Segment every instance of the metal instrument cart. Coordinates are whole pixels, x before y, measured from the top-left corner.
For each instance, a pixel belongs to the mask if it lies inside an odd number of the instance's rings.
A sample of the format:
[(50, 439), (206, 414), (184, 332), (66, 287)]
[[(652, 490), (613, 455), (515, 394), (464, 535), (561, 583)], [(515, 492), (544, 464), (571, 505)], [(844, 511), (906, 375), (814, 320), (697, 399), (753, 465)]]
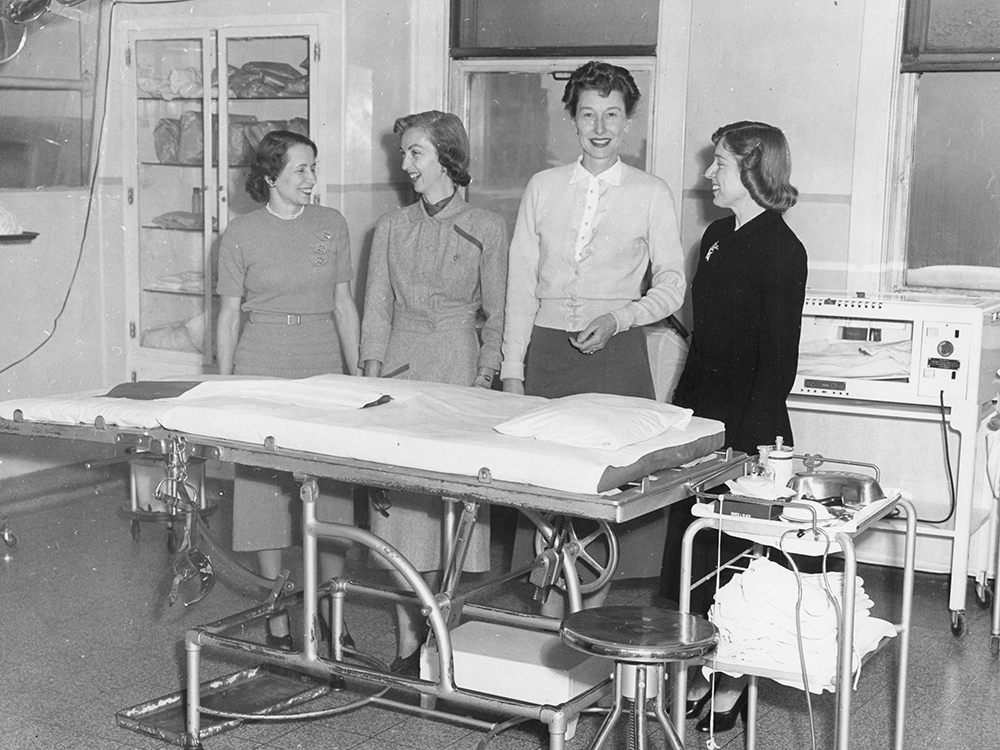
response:
[[(830, 553), (843, 552), (844, 571), (841, 618), (838, 630), (838, 664), (836, 684), (837, 699), (835, 734), (835, 748), (849, 750), (854, 643), (854, 628), (843, 625), (854, 622), (857, 563), (853, 540), (867, 531), (878, 521), (898, 509), (904, 511), (906, 528), (901, 609), (899, 622), (895, 624), (899, 641), (899, 655), (894, 742), (894, 750), (902, 750), (906, 699), (907, 667), (914, 574), (916, 531), (916, 513), (911, 499), (905, 491), (895, 490), (887, 498), (872, 503), (861, 510), (849, 521), (843, 521), (825, 526)], [(690, 607), (693, 539), (700, 532), (710, 529), (754, 542), (756, 553), (764, 546), (779, 548), (782, 537), (796, 526), (782, 521), (717, 514), (712, 504), (702, 503), (695, 506), (692, 512), (696, 517), (683, 538), (679, 610), (686, 613)], [(757, 730), (756, 718), (757, 684), (758, 677), (790, 677), (786, 672), (779, 673), (744, 665), (717, 662), (718, 670), (746, 674), (750, 677), (746, 734), (748, 750), (754, 750)], [(791, 554), (821, 556), (827, 549), (827, 538), (817, 532), (815, 510), (811, 509), (814, 521), (800, 524), (803, 535), (790, 537), (783, 546)], [(673, 705), (675, 712), (683, 711), (686, 697), (686, 675), (683, 670), (674, 685)], [(804, 504), (780, 503), (784, 505), (808, 507)], [(679, 728), (683, 740), (683, 724)]]

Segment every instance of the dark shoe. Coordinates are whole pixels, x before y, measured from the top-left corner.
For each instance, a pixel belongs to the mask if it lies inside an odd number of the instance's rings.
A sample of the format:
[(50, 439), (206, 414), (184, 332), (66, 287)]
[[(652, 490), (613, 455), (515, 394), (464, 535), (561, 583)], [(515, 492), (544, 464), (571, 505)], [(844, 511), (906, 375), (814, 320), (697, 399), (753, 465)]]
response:
[(407, 657), (398, 657), (391, 663), (389, 668), (390, 672), (404, 676), (419, 677), (420, 669), (420, 660), (421, 650), (419, 648)]
[(686, 700), (686, 719), (692, 719), (698, 718), (700, 717), (705, 706), (711, 698), (712, 689), (709, 687), (705, 694), (696, 700)]
[(713, 719), (715, 732), (725, 732), (734, 728), (738, 717), (746, 721), (747, 714), (748, 690), (744, 687), (732, 708), (724, 712), (711, 712), (701, 719), (696, 726), (698, 732), (707, 733), (711, 732)]
[[(351, 651), (356, 651), (356, 645), (354, 639), (350, 634), (345, 623), (342, 629), (341, 642), (341, 646), (345, 649)], [(332, 640), (332, 632), (331, 627), (324, 616), (320, 613), (320, 636), (328, 645)]]
[(271, 630), (270, 619), (265, 623), (265, 644), (269, 647), (289, 651), (294, 651), (294, 643), (290, 633), (280, 636), (274, 635)]

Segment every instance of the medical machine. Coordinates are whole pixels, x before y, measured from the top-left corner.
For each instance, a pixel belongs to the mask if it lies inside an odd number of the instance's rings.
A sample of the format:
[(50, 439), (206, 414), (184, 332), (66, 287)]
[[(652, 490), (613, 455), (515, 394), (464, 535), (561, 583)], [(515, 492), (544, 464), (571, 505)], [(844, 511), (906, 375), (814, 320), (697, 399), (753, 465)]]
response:
[[(980, 604), (986, 606), (991, 534), (992, 496), (982, 479), (984, 462), (978, 436), (1000, 389), (1000, 300), (915, 293), (852, 293), (809, 290), (804, 303), (798, 374), (788, 401), (796, 445), (805, 445), (822, 455), (859, 455), (881, 467), (886, 484), (913, 488), (918, 520), (917, 570), (950, 573), (949, 605), (953, 633), (964, 632), (966, 579), (971, 572), (977, 579)], [(858, 543), (858, 559), (870, 563), (900, 566), (903, 543), (901, 521), (889, 519)]]

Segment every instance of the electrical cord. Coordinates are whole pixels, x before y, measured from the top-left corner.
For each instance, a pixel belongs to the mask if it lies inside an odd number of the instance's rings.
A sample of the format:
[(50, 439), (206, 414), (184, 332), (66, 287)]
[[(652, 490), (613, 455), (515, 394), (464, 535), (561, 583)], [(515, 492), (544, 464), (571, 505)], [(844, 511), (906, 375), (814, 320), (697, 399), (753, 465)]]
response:
[[(779, 539), (778, 548), (787, 560), (796, 578), (797, 590), (797, 599), (795, 607), (795, 613), (796, 635), (803, 687), (806, 699), (807, 711), (809, 718), (811, 743), (812, 749), (816, 750), (816, 741), (815, 718), (812, 703), (804, 647), (804, 638), (802, 632), (801, 607), (803, 596), (802, 575), (792, 556), (784, 547), (785, 540), (789, 535), (802, 536), (805, 531), (792, 529), (783, 533)], [(827, 574), (827, 565), (831, 542), (829, 535), (822, 528), (816, 527), (814, 531), (822, 535), (825, 540), (825, 547), (822, 556), (822, 571), (823, 589), (834, 608), (837, 622), (841, 625), (841, 613), (839, 605), (832, 591)]]
[[(944, 460), (948, 484), (950, 505), (948, 514), (942, 519), (933, 520), (917, 517), (917, 522), (933, 525), (945, 524), (953, 518), (957, 508), (957, 493), (948, 440), (947, 426), (947, 420), (945, 412), (944, 393), (942, 389), (939, 393), (939, 410), (944, 456)], [(900, 518), (900, 509), (895, 509), (888, 517), (893, 518)]]

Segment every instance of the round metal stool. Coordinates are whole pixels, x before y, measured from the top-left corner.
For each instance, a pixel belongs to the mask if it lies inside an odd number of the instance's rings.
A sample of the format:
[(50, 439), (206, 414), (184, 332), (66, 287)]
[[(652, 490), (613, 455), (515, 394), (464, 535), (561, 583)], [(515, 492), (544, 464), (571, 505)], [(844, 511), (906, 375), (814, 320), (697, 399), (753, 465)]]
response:
[(683, 750), (683, 746), (664, 708), (664, 682), (666, 664), (694, 660), (713, 651), (719, 638), (715, 626), (703, 618), (670, 610), (636, 606), (609, 606), (575, 612), (563, 621), (560, 631), (561, 638), (568, 645), (583, 652), (612, 659), (615, 663), (614, 683), (615, 689), (613, 705), (589, 750), (601, 749), (621, 715), (626, 700), (631, 703), (631, 720), (628, 747), (643, 750), (647, 747), (646, 704), (648, 700), (655, 700), (655, 716), (663, 728), (670, 746), (675, 750)]

